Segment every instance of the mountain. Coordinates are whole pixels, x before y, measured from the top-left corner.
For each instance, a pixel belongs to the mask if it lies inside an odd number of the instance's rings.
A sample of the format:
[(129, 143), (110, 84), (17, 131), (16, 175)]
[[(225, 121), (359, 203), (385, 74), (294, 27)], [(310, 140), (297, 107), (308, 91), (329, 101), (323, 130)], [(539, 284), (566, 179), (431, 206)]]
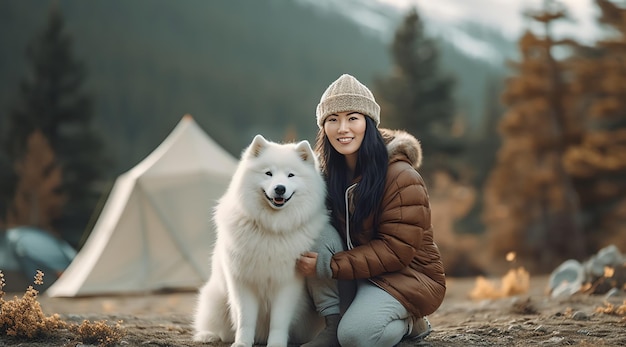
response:
[[(452, 47), (467, 56), (490, 63), (498, 64), (515, 55), (515, 47), (510, 37), (485, 24), (481, 24), (480, 20), (469, 17), (452, 23), (424, 10), (421, 6), (416, 6), (420, 15), (425, 22), (429, 35), (440, 38)], [(388, 42), (392, 40), (395, 29), (405, 13), (405, 7), (392, 6), (387, 2), (379, 0), (296, 0), (299, 2), (324, 11), (337, 13), (356, 23), (372, 33), (379, 36), (383, 41)]]
[[(199, 0), (172, 1), (164, 0), (60, 0), (56, 1), (23, 0), (0, 2), (0, 130), (6, 127), (3, 121), (17, 95), (19, 81), (26, 76), (25, 48), (28, 41), (44, 27), (50, 5), (58, 2), (66, 20), (66, 30), (73, 38), (75, 57), (85, 63), (88, 73), (85, 89), (93, 95), (95, 102), (95, 126), (105, 140), (107, 148), (116, 162), (109, 175), (113, 176), (127, 170), (144, 157), (161, 142), (185, 113), (190, 113), (215, 140), (237, 157), (255, 134), (260, 133), (273, 140), (281, 140), (289, 134), (313, 142), (317, 131), (314, 121), (315, 107), (325, 87), (342, 73), (352, 73), (366, 84), (389, 73), (391, 65), (388, 49), (393, 30), (402, 18), (402, 13), (381, 7), (374, 1), (354, 0), (320, 1), (248, 0), (211, 1)], [(467, 115), (469, 126), (480, 128), (485, 90), (491, 79), (501, 79), (502, 64), (469, 55), (453, 40), (442, 34), (436, 38), (442, 46), (442, 68), (458, 79), (457, 98), (462, 114)], [(468, 24), (458, 29), (467, 36), (488, 39), (495, 33)]]
[[(452, 22), (416, 7), (424, 23), (427, 35), (437, 41), (440, 49), (441, 65), (443, 72), (451, 75), (457, 80), (456, 100), (460, 115), (466, 117), (467, 130), (471, 133), (482, 134), (484, 119), (485, 102), (493, 100), (493, 96), (486, 95), (486, 90), (502, 83), (503, 77), (509, 72), (505, 62), (517, 58), (517, 45), (511, 37), (471, 17)], [(391, 44), (395, 30), (408, 10), (377, 0), (296, 0), (299, 2), (323, 12), (337, 14), (362, 27), (362, 30), (370, 35), (378, 37), (387, 47)]]

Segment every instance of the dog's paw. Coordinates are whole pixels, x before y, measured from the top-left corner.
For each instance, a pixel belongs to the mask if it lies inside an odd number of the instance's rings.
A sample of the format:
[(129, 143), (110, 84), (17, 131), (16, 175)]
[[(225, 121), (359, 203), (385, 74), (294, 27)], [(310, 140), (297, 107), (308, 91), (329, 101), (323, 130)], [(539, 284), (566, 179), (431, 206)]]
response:
[(203, 331), (195, 333), (193, 340), (196, 342), (203, 342), (208, 343), (221, 342), (221, 339), (215, 334), (211, 332), (207, 331)]

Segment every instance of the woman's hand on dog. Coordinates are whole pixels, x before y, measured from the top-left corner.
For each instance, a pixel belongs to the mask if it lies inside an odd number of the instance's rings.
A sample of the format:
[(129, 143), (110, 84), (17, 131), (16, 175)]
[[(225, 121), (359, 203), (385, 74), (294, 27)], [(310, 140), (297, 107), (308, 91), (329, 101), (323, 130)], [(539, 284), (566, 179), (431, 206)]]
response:
[(299, 257), (296, 262), (296, 268), (299, 273), (306, 277), (311, 276), (316, 276), (316, 268), (317, 258), (318, 254), (314, 252), (304, 252)]

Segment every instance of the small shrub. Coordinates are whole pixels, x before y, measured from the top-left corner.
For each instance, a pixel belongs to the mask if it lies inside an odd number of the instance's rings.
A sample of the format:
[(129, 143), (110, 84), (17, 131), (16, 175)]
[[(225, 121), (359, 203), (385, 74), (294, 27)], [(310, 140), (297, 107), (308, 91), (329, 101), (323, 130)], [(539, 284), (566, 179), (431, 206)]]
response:
[[(67, 328), (67, 324), (56, 314), (48, 317), (45, 316), (37, 299), (38, 291), (33, 288), (33, 286), (29, 286), (21, 298), (15, 296), (13, 300), (4, 301), (4, 276), (0, 271), (0, 333), (4, 335), (29, 339), (45, 337), (52, 335), (58, 330)], [(43, 273), (39, 270), (35, 277), (34, 283), (39, 285), (43, 283)]]
[[(103, 346), (112, 346), (120, 342), (124, 334), (120, 322), (112, 326), (105, 321), (90, 322), (85, 319), (80, 325), (64, 322), (57, 313), (47, 317), (43, 312), (37, 298), (39, 292), (30, 285), (21, 298), (15, 297), (11, 300), (5, 301), (3, 289), (5, 285), (4, 275), (0, 270), (0, 336), (9, 336), (21, 339), (39, 339), (48, 338), (60, 335), (62, 331), (69, 331), (75, 335), (75, 339), (87, 344), (97, 344)], [(39, 285), (43, 284), (43, 272), (38, 271), (34, 279), (34, 284)]]
[(96, 344), (104, 346), (111, 346), (117, 344), (124, 337), (124, 333), (119, 321), (115, 326), (108, 325), (106, 321), (100, 321), (92, 322), (85, 320), (79, 325), (73, 325), (69, 330), (79, 336), (81, 341), (86, 344)]

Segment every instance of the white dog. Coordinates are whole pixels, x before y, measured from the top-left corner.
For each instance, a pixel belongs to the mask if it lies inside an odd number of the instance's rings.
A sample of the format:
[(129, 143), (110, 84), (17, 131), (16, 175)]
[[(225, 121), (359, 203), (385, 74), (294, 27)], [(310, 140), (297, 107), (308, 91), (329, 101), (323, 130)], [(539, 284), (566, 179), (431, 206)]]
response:
[(200, 290), (194, 325), (195, 331), (194, 340), (204, 342), (233, 342), (231, 346), (244, 347), (259, 343), (274, 347), (287, 345), (288, 341), (305, 342), (313, 338), (321, 328), (318, 316), (307, 299), (303, 278), (296, 270), (296, 259), (304, 252), (310, 250), (322, 228), (327, 227), (328, 217), (325, 206), (325, 184), (318, 168), (316, 158), (308, 142), (304, 141), (294, 144), (277, 144), (257, 135), (243, 153), (238, 167), (226, 192), (216, 206), (214, 218), (217, 228), (217, 238), (212, 257), (212, 271), (210, 279)]

